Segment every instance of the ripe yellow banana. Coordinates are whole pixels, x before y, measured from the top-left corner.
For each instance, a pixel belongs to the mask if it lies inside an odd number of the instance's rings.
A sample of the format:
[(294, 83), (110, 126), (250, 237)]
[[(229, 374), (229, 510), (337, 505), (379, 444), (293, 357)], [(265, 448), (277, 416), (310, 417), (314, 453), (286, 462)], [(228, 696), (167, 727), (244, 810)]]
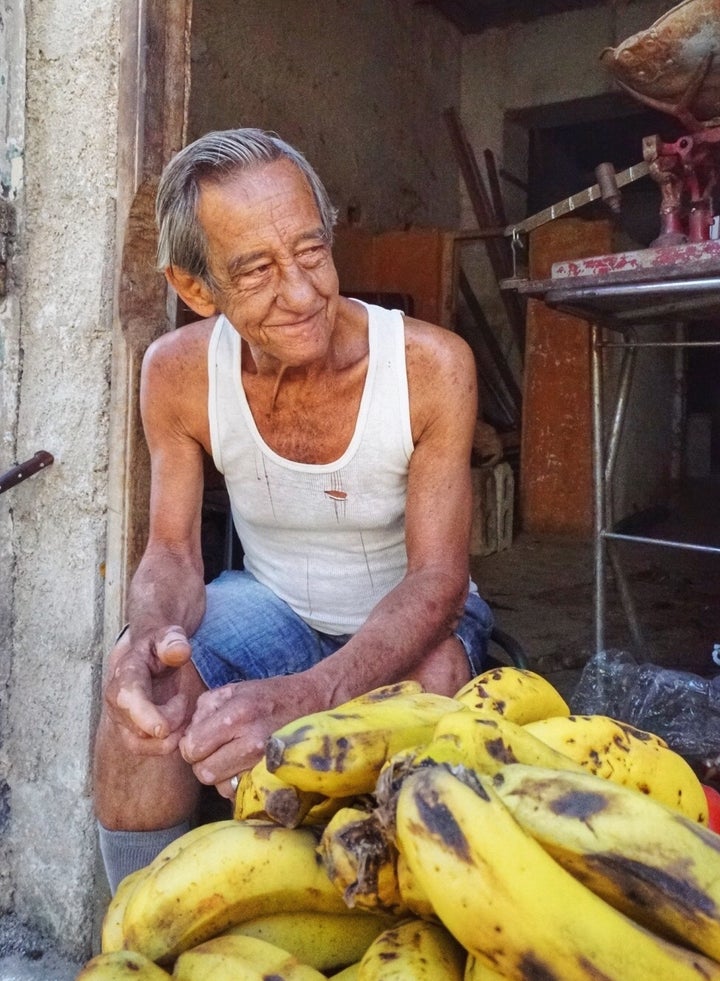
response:
[(236, 935), (224, 935), (215, 938), (182, 953), (176, 960), (172, 975), (173, 981), (325, 981), (325, 976), (308, 965), (301, 964), (293, 955), (271, 943), (255, 937)]
[(415, 916), (425, 919), (435, 919), (435, 911), (429, 898), (422, 890), (416, 878), (410, 870), (402, 854), (398, 852), (396, 860), (396, 870), (398, 890), (402, 904)]
[(298, 790), (267, 770), (266, 761), (264, 755), (254, 767), (243, 772), (240, 777), (235, 798), (234, 817), (239, 820), (252, 819), (268, 819), (289, 828), (296, 827), (300, 825), (314, 806), (324, 799), (321, 795)]
[(467, 953), (448, 931), (439, 923), (412, 917), (384, 931), (373, 941), (360, 961), (357, 981), (441, 981), (462, 981)]
[(219, 827), (232, 824), (232, 820), (222, 820), (198, 825), (173, 841), (163, 849), (147, 867), (139, 869), (125, 877), (119, 884), (114, 895), (109, 902), (101, 927), (101, 952), (110, 952), (124, 949), (123, 920), (126, 906), (132, 891), (149, 869), (155, 869), (176, 856), (191, 843), (214, 831)]
[(360, 962), (356, 962), (355, 964), (350, 965), (344, 969), (336, 973), (328, 976), (333, 981), (358, 981), (359, 974)]
[(270, 942), (294, 955), (302, 963), (307, 964), (322, 972), (337, 971), (359, 960), (376, 937), (395, 922), (394, 918), (365, 912), (341, 914), (304, 912), (271, 914), (246, 921), (228, 930), (226, 935), (240, 935), (256, 937)]
[(574, 876), (615, 907), (655, 932), (669, 935), (675, 942), (691, 946), (720, 961), (720, 835), (653, 799), (588, 773), (565, 773), (518, 765), (505, 768), (494, 777), (494, 788), (522, 827)]
[(348, 907), (395, 914), (407, 911), (400, 896), (395, 865), (396, 851), (378, 821), (375, 812), (351, 807), (340, 809), (324, 828), (317, 850), (327, 874)]
[(204, 823), (196, 826), (171, 842), (166, 847), (162, 849), (146, 868), (146, 870), (156, 870), (169, 861), (174, 859), (189, 846), (221, 828), (234, 826), (235, 822), (233, 819), (224, 819)]
[(708, 806), (701, 782), (687, 761), (671, 749), (661, 737), (615, 719), (600, 715), (572, 715), (565, 718), (545, 719), (528, 724), (526, 728), (539, 739), (576, 761), (587, 771), (616, 783), (636, 789), (676, 809), (702, 824), (708, 823)]
[(344, 807), (359, 806), (365, 801), (371, 800), (368, 795), (354, 795), (347, 797), (321, 797), (318, 801), (308, 812), (303, 819), (302, 824), (306, 825), (325, 826), (336, 813)]
[(429, 739), (437, 720), (446, 713), (460, 710), (462, 704), (452, 698), (415, 689), (415, 683), (406, 682), (399, 685), (385, 686), (333, 709), (305, 716), (277, 730), (268, 741), (265, 754), (268, 771), (301, 790), (319, 793), (329, 797), (343, 797), (373, 793), (381, 767), (389, 757), (402, 748)]
[(463, 765), (482, 773), (491, 774), (508, 763), (516, 762), (555, 767), (559, 769), (582, 770), (580, 766), (571, 759), (533, 735), (528, 729), (501, 716), (493, 717), (466, 708), (461, 711), (446, 715), (436, 725), (432, 740), (415, 755), (414, 766), (422, 766), (432, 762), (454, 765)]
[(102, 952), (87, 962), (77, 976), (76, 981), (169, 981), (170, 975), (151, 960), (138, 952), (129, 950)]
[(433, 903), (437, 916), (472, 956), (509, 978), (557, 978), (566, 981), (711, 981), (720, 980), (720, 964), (661, 939), (633, 922), (575, 879), (521, 828), (493, 789), (491, 779), (466, 772), (463, 780), (441, 765), (420, 770), (407, 777), (399, 792), (397, 810), (397, 843), (410, 868)]
[(500, 716), (518, 724), (553, 716), (566, 716), (570, 714), (569, 706), (558, 690), (546, 679), (533, 671), (512, 666), (504, 665), (486, 671), (473, 678), (455, 694), (455, 698), (474, 710)]
[(170, 962), (183, 951), (217, 935), (243, 920), (269, 913), (295, 910), (346, 912), (348, 909), (317, 857), (318, 832), (311, 828), (287, 829), (269, 822), (231, 821), (191, 843), (174, 858), (149, 871), (132, 892), (127, 904), (123, 920), (124, 945), (128, 949), (137, 950), (159, 963)]
[(146, 868), (141, 868), (124, 877), (120, 882), (109, 903), (102, 921), (101, 930), (101, 953), (109, 953), (124, 950), (123, 919), (126, 905), (132, 891), (146, 872)]
[(468, 954), (463, 981), (507, 981), (508, 976), (500, 974), (471, 955)]

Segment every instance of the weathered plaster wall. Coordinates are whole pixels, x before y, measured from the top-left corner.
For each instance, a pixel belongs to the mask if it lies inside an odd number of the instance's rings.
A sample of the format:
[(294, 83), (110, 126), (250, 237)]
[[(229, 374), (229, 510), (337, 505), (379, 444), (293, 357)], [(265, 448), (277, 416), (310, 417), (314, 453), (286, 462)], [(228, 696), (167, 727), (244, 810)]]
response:
[[(571, 102), (615, 90), (612, 80), (598, 62), (603, 48), (617, 44), (637, 31), (646, 28), (673, 4), (668, 0), (639, 0), (630, 4), (613, 4), (568, 12), (466, 38), (463, 45), (461, 114), (469, 139), (479, 156), (485, 147), (492, 149), (500, 165), (521, 180), (527, 178), (527, 132), (505, 118), (508, 112)], [(634, 380), (633, 397), (626, 422), (626, 436), (618, 458), (615, 500), (616, 517), (620, 518), (663, 500), (668, 487), (674, 386), (672, 359), (660, 353), (639, 358)], [(507, 358), (517, 366), (517, 350), (505, 327), (502, 305), (482, 249), (477, 250), (478, 289), (486, 314), (502, 335)], [(526, 214), (526, 198), (511, 182), (503, 185), (509, 221), (521, 220)], [(475, 227), (476, 221), (462, 185), (462, 227)], [(641, 138), (646, 134), (639, 131), (637, 160), (642, 158)]]
[(2, 548), (12, 561), (10, 577), (3, 562), (3, 595), (11, 611), (2, 624), (3, 674), (8, 678), (11, 692), (2, 732), (0, 766), (9, 788), (2, 832), (11, 888), (0, 890), (1, 909), (46, 930), (70, 951), (86, 951), (92, 925), (95, 826), (91, 814), (89, 767), (91, 732), (97, 705), (107, 490), (109, 371), (112, 330), (116, 161), (116, 37), (117, 0), (47, 0), (26, 6), (26, 92), (13, 94), (26, 114), (22, 185), (18, 192), (20, 227), (14, 266), (17, 279), (11, 301), (21, 368), (15, 381), (13, 355), (1, 365), (9, 396), (3, 408), (4, 418), (3, 463), (9, 466), (43, 448), (55, 455), (52, 467), (0, 497), (0, 527), (10, 534)]
[[(0, 180), (3, 207), (8, 215), (16, 215), (17, 199), (22, 187), (22, 150), (25, 132), (24, 104), (25, 82), (25, 38), (23, 10), (21, 5), (6, 13), (0, 36)], [(0, 634), (0, 897), (9, 897), (11, 893), (10, 850), (7, 833), (11, 810), (11, 793), (3, 750), (8, 738), (8, 714), (11, 670), (12, 588), (14, 577), (13, 523), (11, 509), (3, 506), (0, 498)], [(15, 460), (16, 424), (20, 360), (19, 325), (20, 315), (18, 298), (12, 289), (0, 298), (0, 469), (4, 471), (7, 464)], [(5, 286), (11, 286), (15, 233), (1, 245), (5, 255)]]
[(240, 4), (227, 0), (196, 0), (194, 7), (193, 74), (189, 130), (191, 139), (210, 129), (250, 125), (273, 130), (303, 151), (325, 182), (343, 221), (351, 208), (360, 213), (363, 224), (374, 229), (400, 228), (410, 225), (456, 227), (458, 217), (455, 169), (441, 111), (459, 102), (461, 38), (457, 30), (431, 8), (408, 0), (319, 0), (310, 4), (289, 4), (284, 0), (254, 0)]

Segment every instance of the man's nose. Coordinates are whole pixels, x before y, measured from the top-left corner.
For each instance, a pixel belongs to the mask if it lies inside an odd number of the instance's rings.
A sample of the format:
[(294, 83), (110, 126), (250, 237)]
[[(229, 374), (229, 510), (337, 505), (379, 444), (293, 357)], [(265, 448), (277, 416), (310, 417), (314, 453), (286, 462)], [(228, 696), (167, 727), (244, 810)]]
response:
[(306, 304), (316, 296), (316, 290), (311, 275), (295, 261), (281, 267), (276, 285), (276, 303), (293, 308)]

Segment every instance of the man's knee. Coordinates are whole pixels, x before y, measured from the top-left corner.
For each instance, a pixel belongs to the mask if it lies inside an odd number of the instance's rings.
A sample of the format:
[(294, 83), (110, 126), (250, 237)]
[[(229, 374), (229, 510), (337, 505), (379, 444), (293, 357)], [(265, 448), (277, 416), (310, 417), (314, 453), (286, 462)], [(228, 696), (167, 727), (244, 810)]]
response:
[(470, 665), (463, 644), (456, 636), (452, 636), (430, 652), (410, 677), (420, 682), (426, 690), (452, 697), (465, 684), (471, 679)]

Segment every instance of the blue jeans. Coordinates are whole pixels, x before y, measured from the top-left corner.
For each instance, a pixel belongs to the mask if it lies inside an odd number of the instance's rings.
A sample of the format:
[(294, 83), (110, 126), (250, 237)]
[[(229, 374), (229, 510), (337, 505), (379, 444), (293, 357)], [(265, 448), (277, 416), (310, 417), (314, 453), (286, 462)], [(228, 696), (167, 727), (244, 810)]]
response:
[[(283, 601), (246, 571), (228, 570), (206, 586), (207, 603), (204, 618), (191, 639), (193, 662), (207, 688), (213, 689), (234, 681), (295, 674), (310, 668), (345, 644), (352, 635), (327, 635), (311, 628)], [(465, 612), (455, 631), (467, 654), (472, 675), (477, 675), (486, 668), (487, 644), (493, 622), (491, 610), (476, 592), (471, 592), (466, 601)]]

